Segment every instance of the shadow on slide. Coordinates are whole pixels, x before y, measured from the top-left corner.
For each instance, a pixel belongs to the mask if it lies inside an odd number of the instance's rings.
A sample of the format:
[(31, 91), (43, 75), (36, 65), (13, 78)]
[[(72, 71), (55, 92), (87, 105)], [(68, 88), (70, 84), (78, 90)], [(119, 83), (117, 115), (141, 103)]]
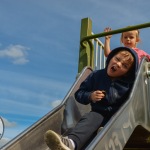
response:
[[(143, 144), (145, 147), (144, 148), (150, 147), (150, 133), (149, 135), (150, 127), (150, 79), (147, 74), (148, 70), (150, 70), (150, 64), (144, 59), (143, 59), (139, 69), (135, 83), (129, 98), (128, 100), (97, 135), (86, 148), (86, 150), (121, 150), (131, 148), (136, 148), (137, 144), (139, 147)], [(57, 133), (65, 135), (70, 130), (74, 127), (76, 123), (84, 113), (90, 111), (90, 105), (82, 105), (75, 101), (74, 94), (79, 87), (81, 83), (93, 70), (89, 67), (84, 68), (79, 77), (78, 77), (66, 96), (60, 105), (55, 108), (30, 127), (28, 128), (1, 148), (1, 150), (48, 150), (48, 148), (44, 141), (44, 133), (50, 129), (56, 131)], [(146, 145), (140, 141), (143, 139), (143, 136), (141, 133), (145, 133), (148, 144)], [(137, 138), (138, 133), (142, 136), (141, 138)], [(134, 131), (137, 133), (134, 135)], [(130, 137), (134, 137), (134, 140)], [(146, 142), (145, 138), (143, 141)]]

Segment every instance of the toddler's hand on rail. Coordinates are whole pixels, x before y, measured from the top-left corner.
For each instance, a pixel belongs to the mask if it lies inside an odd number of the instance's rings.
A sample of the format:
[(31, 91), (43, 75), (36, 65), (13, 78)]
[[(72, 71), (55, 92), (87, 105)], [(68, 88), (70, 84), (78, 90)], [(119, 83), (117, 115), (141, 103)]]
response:
[[(108, 32), (112, 30), (110, 27), (106, 27), (104, 30), (104, 32)], [(113, 36), (112, 35), (109, 35), (105, 36), (105, 39), (109, 39)]]

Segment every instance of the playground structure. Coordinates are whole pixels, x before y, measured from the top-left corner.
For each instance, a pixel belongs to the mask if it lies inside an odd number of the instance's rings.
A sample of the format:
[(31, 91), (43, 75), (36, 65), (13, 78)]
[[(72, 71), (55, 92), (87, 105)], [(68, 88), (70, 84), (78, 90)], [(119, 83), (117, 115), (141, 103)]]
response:
[[(90, 107), (88, 104), (87, 106), (80, 104), (75, 100), (74, 95), (75, 92), (79, 87), (82, 81), (94, 70), (103, 68), (105, 65), (105, 58), (103, 54), (103, 45), (98, 38), (104, 36), (111, 34), (115, 34), (135, 29), (139, 29), (143, 28), (150, 27), (150, 23), (120, 29), (112, 31), (106, 33), (94, 34), (92, 32), (92, 21), (88, 18), (83, 18), (81, 24), (81, 37), (79, 56), (78, 75), (74, 83), (68, 92), (61, 104), (52, 110), (35, 123), (5, 145), (0, 150), (48, 150), (48, 148), (44, 141), (44, 133), (50, 129), (56, 131), (57, 133), (65, 135), (74, 127), (76, 123), (84, 113), (90, 111)], [(126, 102), (97, 135), (91, 142), (87, 144), (86, 150), (134, 150), (146, 150), (150, 149), (150, 63), (144, 57), (140, 65), (134, 85), (128, 100)]]

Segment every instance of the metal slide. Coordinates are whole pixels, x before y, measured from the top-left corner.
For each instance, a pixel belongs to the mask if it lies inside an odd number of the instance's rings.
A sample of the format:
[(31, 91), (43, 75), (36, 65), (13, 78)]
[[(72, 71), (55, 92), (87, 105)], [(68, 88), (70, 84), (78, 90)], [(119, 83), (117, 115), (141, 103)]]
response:
[[(132, 133), (137, 130), (136, 134), (139, 133), (139, 130), (147, 135), (146, 140), (147, 144), (150, 137), (150, 133), (147, 131), (150, 131), (150, 72), (150, 64), (144, 58), (139, 69), (137, 76), (132, 92), (128, 100), (97, 135), (86, 148), (86, 150), (124, 150), (122, 149), (128, 150), (133, 148), (137, 148), (140, 150), (141, 146), (138, 143), (142, 144), (141, 139), (137, 144), (136, 142), (139, 138), (135, 137), (134, 139), (130, 139), (133, 135)], [(46, 145), (44, 141), (44, 134), (47, 130), (51, 129), (55, 131), (60, 134), (67, 134), (68, 131), (72, 129), (76, 123), (85, 112), (90, 111), (90, 105), (82, 105), (75, 101), (74, 96), (75, 91), (78, 89), (81, 83), (92, 71), (91, 67), (86, 67), (81, 73), (60, 105), (55, 108), (47, 114), (34, 124), (19, 135), (0, 149), (3, 150), (47, 150), (49, 149)], [(150, 143), (143, 146), (141, 150), (150, 150)], [(143, 141), (143, 135), (141, 138)], [(138, 145), (140, 147), (135, 147)]]

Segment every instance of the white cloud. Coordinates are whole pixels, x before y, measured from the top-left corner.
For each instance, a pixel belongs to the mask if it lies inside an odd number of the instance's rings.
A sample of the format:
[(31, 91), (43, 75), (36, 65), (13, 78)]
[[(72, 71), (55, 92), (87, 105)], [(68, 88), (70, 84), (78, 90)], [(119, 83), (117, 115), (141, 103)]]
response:
[(0, 57), (9, 58), (11, 58), (13, 63), (16, 64), (24, 64), (30, 61), (27, 59), (27, 50), (28, 50), (30, 49), (21, 45), (11, 45), (2, 50), (0, 50)]
[(2, 118), (4, 122), (4, 126), (7, 127), (12, 127), (16, 126), (16, 123), (15, 122), (11, 122), (6, 119), (7, 118)]
[(30, 61), (28, 60), (27, 59), (22, 57), (22, 58), (15, 59), (13, 62), (15, 64), (25, 64)]
[(54, 100), (56, 101), (51, 102), (51, 106), (54, 108), (59, 105), (62, 101), (63, 100)]

